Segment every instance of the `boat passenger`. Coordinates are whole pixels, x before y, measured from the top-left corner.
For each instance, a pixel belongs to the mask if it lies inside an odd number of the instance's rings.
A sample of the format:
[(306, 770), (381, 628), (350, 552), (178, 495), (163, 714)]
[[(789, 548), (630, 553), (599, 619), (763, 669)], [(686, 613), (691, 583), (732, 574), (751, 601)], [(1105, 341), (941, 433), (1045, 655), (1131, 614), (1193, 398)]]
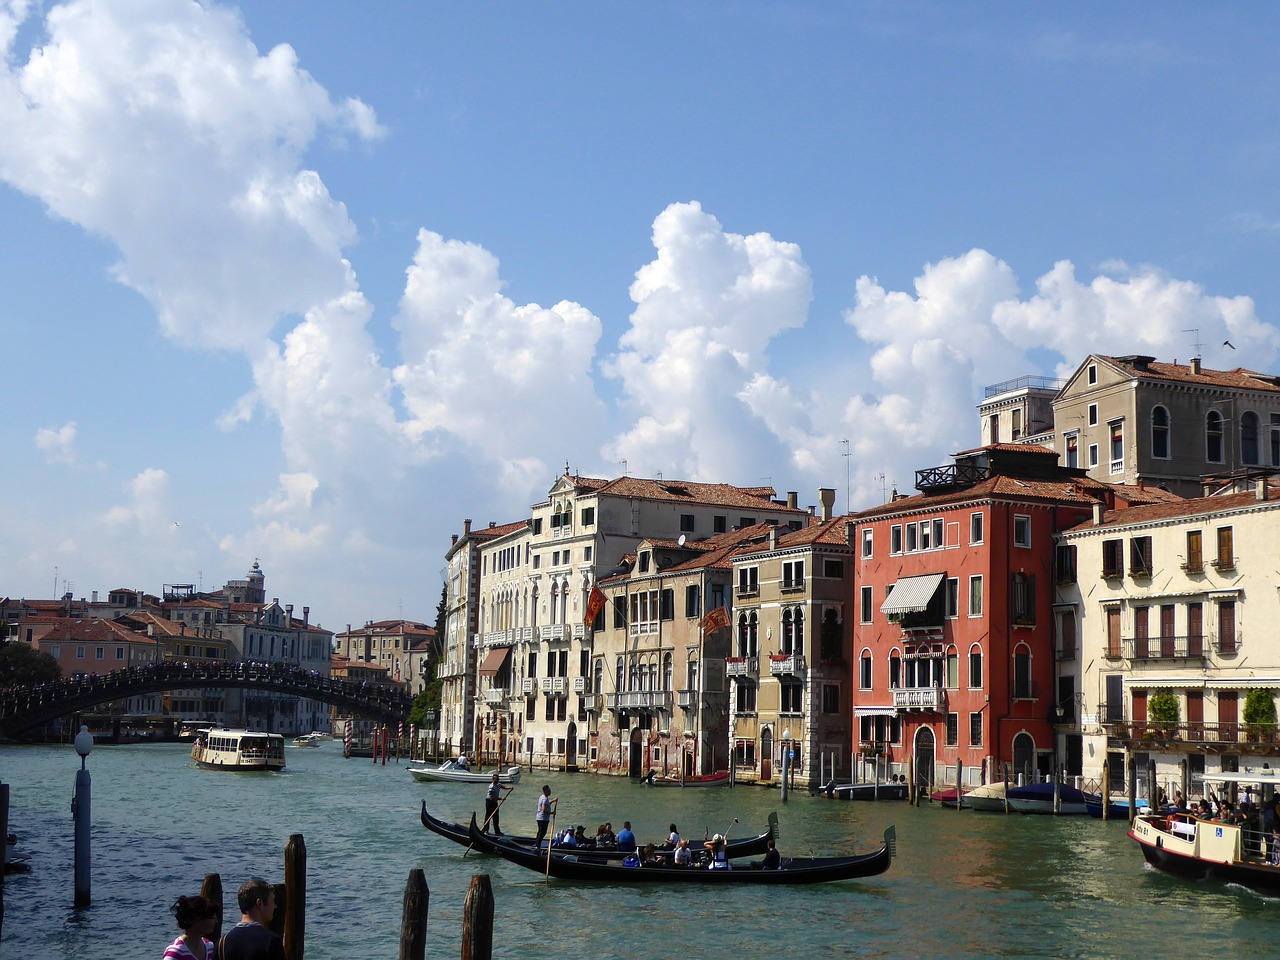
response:
[(712, 839), (704, 844), (710, 855), (709, 869), (718, 870), (724, 870), (731, 869), (731, 865), (726, 857), (724, 837), (720, 834), (715, 834)]
[(681, 840), (676, 824), (671, 823), (669, 836), (663, 846), (664, 849), (674, 849), (678, 847)]
[(622, 829), (617, 836), (617, 849), (621, 851), (636, 851), (636, 841), (629, 821), (624, 821)]
[(579, 847), (594, 847), (594, 840), (585, 836), (585, 830), (583, 825), (577, 825), (574, 832), (575, 845)]
[(556, 846), (571, 847), (577, 847), (578, 845), (575, 834), (574, 826), (570, 826), (563, 831), (556, 841)]
[(692, 854), (686, 839), (681, 839), (673, 855), (673, 861), (676, 867), (686, 867), (691, 865), (692, 859)]
[(640, 860), (642, 865), (656, 865), (659, 863), (655, 845), (649, 842), (640, 852)]
[(469, 762), (465, 753), (459, 755), (455, 762), (458, 769), (465, 771), (469, 769)]
[(775, 870), (780, 869), (781, 863), (781, 859), (776, 847), (775, 841), (772, 838), (767, 841), (767, 850), (763, 859), (752, 864), (753, 868), (769, 870)]

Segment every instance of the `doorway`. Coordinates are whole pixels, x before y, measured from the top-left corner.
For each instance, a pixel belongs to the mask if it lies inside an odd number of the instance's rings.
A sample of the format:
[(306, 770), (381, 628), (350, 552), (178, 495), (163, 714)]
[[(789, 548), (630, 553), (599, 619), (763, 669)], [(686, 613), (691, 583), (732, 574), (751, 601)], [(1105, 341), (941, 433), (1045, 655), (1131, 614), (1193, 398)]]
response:
[(916, 734), (914, 757), (914, 768), (915, 786), (917, 793), (923, 793), (927, 796), (933, 792), (935, 761), (935, 738), (932, 729), (928, 727), (921, 727)]

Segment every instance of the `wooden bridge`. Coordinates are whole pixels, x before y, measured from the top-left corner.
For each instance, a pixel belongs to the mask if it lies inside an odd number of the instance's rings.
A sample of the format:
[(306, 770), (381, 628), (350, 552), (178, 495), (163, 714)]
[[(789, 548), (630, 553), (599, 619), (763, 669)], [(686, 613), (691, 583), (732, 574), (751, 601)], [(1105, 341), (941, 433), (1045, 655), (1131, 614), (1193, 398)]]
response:
[(343, 708), (358, 716), (391, 723), (407, 720), (413, 697), (396, 687), (364, 681), (335, 678), (286, 664), (246, 661), (193, 662), (168, 661), (148, 666), (123, 669), (104, 674), (74, 677), (41, 684), (0, 689), (0, 733), (14, 739), (59, 717), (88, 710), (94, 706), (147, 693), (198, 688), (238, 688), (289, 694)]

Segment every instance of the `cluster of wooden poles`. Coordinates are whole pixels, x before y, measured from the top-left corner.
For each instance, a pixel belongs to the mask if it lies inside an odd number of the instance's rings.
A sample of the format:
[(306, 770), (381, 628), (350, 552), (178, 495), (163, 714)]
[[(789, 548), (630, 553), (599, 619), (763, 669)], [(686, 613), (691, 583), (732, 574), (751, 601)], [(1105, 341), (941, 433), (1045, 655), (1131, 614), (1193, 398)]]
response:
[[(306, 881), (306, 848), (302, 834), (292, 834), (285, 845), (285, 883), (274, 885), (277, 909), (270, 924), (271, 929), (283, 938), (286, 960), (304, 960)], [(493, 941), (494, 897), (488, 874), (474, 874), (471, 879), (464, 904), (460, 960), (491, 960)], [(424, 873), (419, 867), (409, 872), (404, 894), (398, 958), (402, 960), (425, 960), (426, 937), (430, 894)], [(200, 894), (221, 908), (223, 903), (223, 889), (220, 874), (208, 874), (204, 879)], [(220, 913), (217, 927), (211, 939), (217, 942), (221, 936), (224, 917)]]

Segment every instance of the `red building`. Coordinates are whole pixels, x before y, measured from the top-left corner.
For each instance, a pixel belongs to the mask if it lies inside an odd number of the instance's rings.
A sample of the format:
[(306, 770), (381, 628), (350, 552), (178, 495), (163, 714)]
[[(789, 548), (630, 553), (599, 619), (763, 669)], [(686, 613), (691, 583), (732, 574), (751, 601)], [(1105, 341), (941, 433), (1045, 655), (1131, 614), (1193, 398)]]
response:
[[(911, 771), (919, 787), (954, 781), (956, 761), (963, 762), (965, 785), (998, 779), (1006, 762), (1013, 772), (1047, 772), (1072, 758), (1054, 756), (1054, 710), (1059, 696), (1052, 614), (1055, 532), (1086, 520), (1099, 499), (1116, 506), (1117, 487), (1089, 479), (1083, 471), (1058, 467), (1056, 452), (1032, 445), (994, 445), (955, 455), (954, 464), (916, 472), (917, 495), (901, 497), (855, 515), (854, 638), (854, 748), (866, 777), (874, 775), (872, 761), (880, 764), (881, 773)], [(1147, 494), (1131, 489), (1119, 500), (1146, 499)]]

